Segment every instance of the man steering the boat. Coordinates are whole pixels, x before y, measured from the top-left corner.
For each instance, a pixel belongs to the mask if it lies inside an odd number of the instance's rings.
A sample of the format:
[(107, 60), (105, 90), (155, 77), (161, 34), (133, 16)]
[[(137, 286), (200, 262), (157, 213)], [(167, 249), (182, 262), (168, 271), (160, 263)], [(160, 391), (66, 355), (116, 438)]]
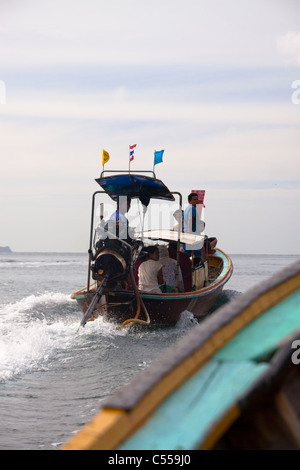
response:
[(114, 279), (118, 278), (123, 287), (127, 289), (130, 282), (130, 277), (129, 272), (133, 257), (136, 256), (140, 246), (140, 242), (134, 239), (134, 229), (129, 224), (126, 214), (129, 211), (131, 203), (131, 198), (124, 196), (120, 196), (117, 201), (117, 208), (106, 222), (101, 221), (96, 230), (99, 229), (97, 234), (99, 238), (94, 245), (95, 252), (89, 249), (90, 260), (94, 262), (91, 266), (93, 278), (100, 282), (103, 280), (103, 276), (107, 276)]
[(119, 196), (117, 200), (117, 210), (110, 216), (110, 220), (116, 221), (116, 225), (123, 224), (129, 226), (129, 222), (125, 214), (130, 210), (131, 204), (131, 198), (126, 196)]
[(117, 200), (117, 207), (116, 211), (112, 213), (110, 217), (106, 223), (102, 220), (98, 225), (95, 231), (95, 234), (97, 238), (95, 241), (95, 247), (99, 240), (103, 240), (107, 238), (113, 238), (117, 237), (130, 243), (131, 243), (134, 238), (134, 230), (129, 224), (126, 214), (129, 210), (131, 205), (131, 198), (126, 196), (120, 196)]
[(130, 227), (129, 222), (125, 214), (129, 211), (131, 204), (131, 198), (126, 196), (120, 196), (117, 201), (117, 209), (111, 215), (107, 221), (101, 220), (95, 230), (95, 237), (94, 242), (95, 254), (93, 254), (91, 249), (89, 251), (92, 260), (95, 260), (100, 248), (111, 246), (115, 246), (114, 242), (118, 239), (123, 240), (130, 245), (134, 244), (134, 229)]
[[(197, 209), (197, 204), (199, 204), (199, 201), (197, 193), (189, 193), (188, 198), (189, 206), (184, 210), (183, 225), (183, 231), (186, 232), (202, 233), (205, 227), (205, 223), (200, 219)], [(218, 240), (214, 237), (209, 238), (205, 237), (204, 243), (202, 248), (193, 247), (193, 250), (187, 249), (190, 247), (185, 247), (184, 250), (190, 256), (194, 256), (196, 261), (204, 261), (207, 259), (208, 253), (212, 253), (215, 251), (214, 248)]]

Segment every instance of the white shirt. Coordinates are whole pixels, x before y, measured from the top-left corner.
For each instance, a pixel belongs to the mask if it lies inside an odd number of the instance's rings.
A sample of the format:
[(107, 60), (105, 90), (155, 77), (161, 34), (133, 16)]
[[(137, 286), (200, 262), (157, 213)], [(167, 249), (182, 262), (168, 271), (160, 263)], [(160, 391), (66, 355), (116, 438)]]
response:
[(111, 215), (110, 220), (120, 221), (119, 222), (126, 225), (128, 225), (129, 224), (124, 212), (119, 211), (121, 210), (117, 210)]
[(185, 210), (184, 213), (184, 221), (183, 225), (184, 229), (185, 232), (189, 232), (189, 226), (188, 228), (189, 220), (189, 219), (193, 219), (192, 224), (192, 226), (190, 232), (201, 233), (204, 231), (205, 226), (204, 222), (200, 219), (198, 212), (196, 208), (190, 204), (189, 204)]
[(95, 246), (98, 240), (104, 238), (106, 238), (106, 234), (105, 236), (103, 236), (105, 232), (104, 231), (105, 222), (103, 218), (98, 224), (95, 230), (94, 237), (94, 246)]
[[(163, 266), (162, 272), (164, 281), (167, 285), (174, 287), (176, 287), (176, 277), (177, 265), (177, 261), (171, 258), (163, 257), (164, 258), (160, 258), (160, 260)], [(182, 274), (180, 267), (178, 267), (178, 288), (180, 292), (183, 292), (184, 290)]]
[[(186, 209), (185, 208), (184, 215), (184, 232), (194, 232), (199, 234), (203, 232), (204, 228), (204, 223), (200, 218), (197, 209), (191, 204), (190, 203)], [(185, 248), (188, 250), (200, 250), (202, 246), (202, 244), (197, 244), (191, 245), (187, 244)], [(188, 229), (190, 228), (191, 230)]]
[(139, 282), (139, 290), (147, 292), (160, 294), (162, 293), (159, 287), (157, 276), (159, 271), (162, 267), (162, 264), (158, 261), (150, 259), (145, 261), (140, 265), (138, 270)]
[(118, 210), (111, 215), (111, 216), (108, 222), (108, 230), (114, 234), (114, 235), (118, 234), (116, 229), (117, 223), (119, 224), (119, 228), (118, 235), (120, 239), (125, 239), (125, 241), (129, 235), (130, 238), (134, 238), (135, 234), (134, 235), (134, 230), (133, 228), (129, 226), (129, 222), (124, 213)]

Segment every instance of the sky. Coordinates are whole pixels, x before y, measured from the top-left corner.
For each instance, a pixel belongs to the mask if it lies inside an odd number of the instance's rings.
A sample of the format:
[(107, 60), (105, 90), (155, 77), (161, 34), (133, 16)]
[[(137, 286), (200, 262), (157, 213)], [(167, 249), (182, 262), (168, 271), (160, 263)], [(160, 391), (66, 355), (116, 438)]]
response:
[[(205, 189), (205, 209), (206, 235), (218, 237), (218, 247), (230, 254), (299, 254), (300, 214), (300, 4), (299, 0), (184, 0), (0, 0), (0, 246), (10, 246), (13, 251), (66, 252), (86, 252), (89, 245), (90, 217), (92, 194), (100, 188), (95, 181), (102, 171), (102, 148), (111, 154), (105, 170), (128, 170), (128, 145), (137, 144), (131, 170), (153, 170), (154, 151), (164, 149), (163, 162), (155, 166), (155, 174), (172, 191), (181, 192), (185, 206), (190, 190)], [(133, 206), (129, 212), (132, 222), (136, 220)], [(105, 215), (112, 206), (107, 201)]]

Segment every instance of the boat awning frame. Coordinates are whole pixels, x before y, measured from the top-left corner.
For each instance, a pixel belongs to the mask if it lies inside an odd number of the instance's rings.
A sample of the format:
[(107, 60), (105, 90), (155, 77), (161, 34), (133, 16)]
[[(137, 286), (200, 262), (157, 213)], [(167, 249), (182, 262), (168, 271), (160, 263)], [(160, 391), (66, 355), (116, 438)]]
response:
[(115, 201), (121, 196), (126, 196), (133, 199), (136, 198), (140, 200), (143, 205), (148, 206), (151, 199), (159, 199), (169, 201), (175, 201), (174, 195), (161, 180), (141, 174), (133, 173), (126, 173), (103, 177), (102, 173), (100, 178), (97, 178), (96, 181), (107, 194)]

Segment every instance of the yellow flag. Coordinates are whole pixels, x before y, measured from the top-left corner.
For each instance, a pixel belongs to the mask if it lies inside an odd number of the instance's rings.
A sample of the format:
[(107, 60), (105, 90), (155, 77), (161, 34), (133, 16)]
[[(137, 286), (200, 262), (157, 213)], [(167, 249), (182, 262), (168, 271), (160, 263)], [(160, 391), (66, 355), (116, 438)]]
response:
[(103, 149), (102, 158), (102, 165), (104, 165), (108, 161), (110, 157), (108, 152)]

